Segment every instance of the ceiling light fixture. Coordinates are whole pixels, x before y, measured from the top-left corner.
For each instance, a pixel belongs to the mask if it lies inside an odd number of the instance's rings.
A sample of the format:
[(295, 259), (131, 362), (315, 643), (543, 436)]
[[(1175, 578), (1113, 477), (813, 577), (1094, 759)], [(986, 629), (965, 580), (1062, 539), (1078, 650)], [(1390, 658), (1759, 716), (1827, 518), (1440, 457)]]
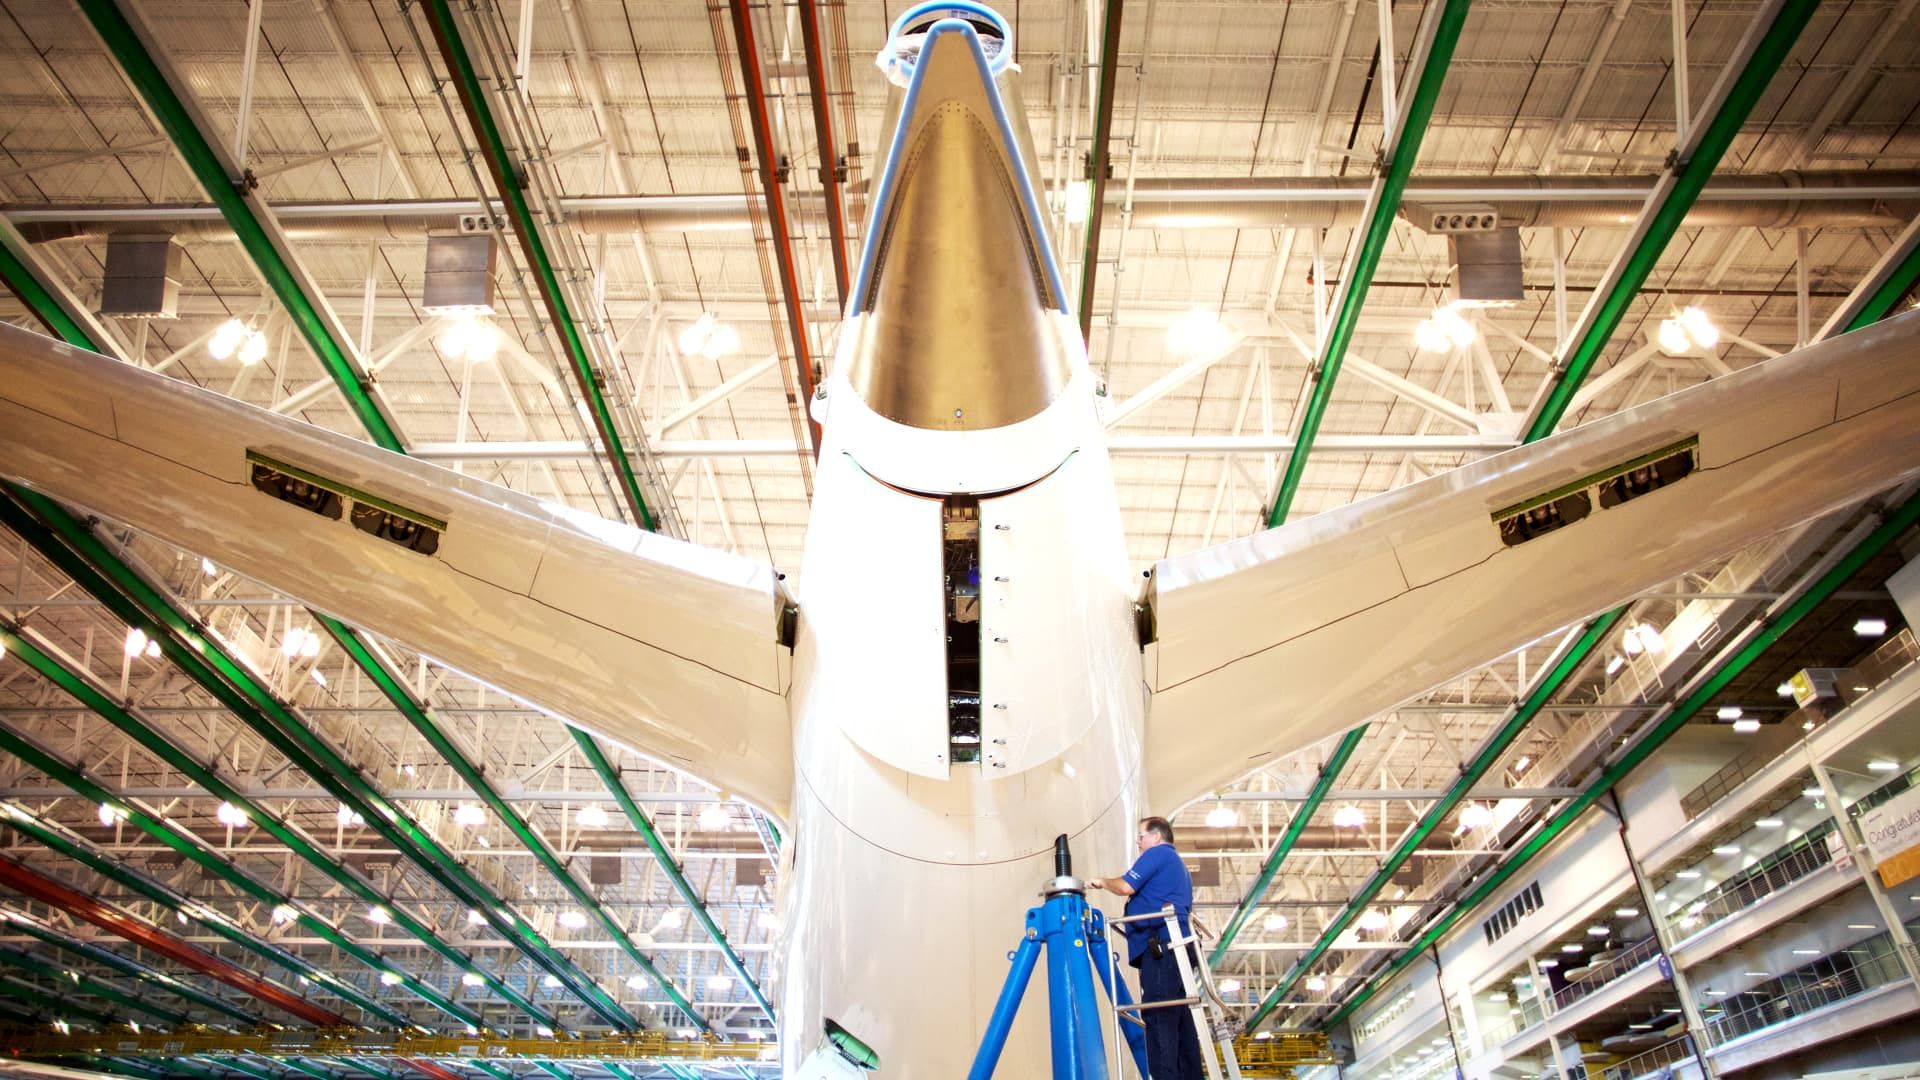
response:
[(1776, 695), (1785, 698), (1793, 698), (1795, 695), (1793, 687), (1790, 682), (1782, 682), (1776, 686)]
[(1723, 845), (1712, 848), (1712, 854), (1720, 856), (1732, 856), (1741, 854), (1741, 848), (1733, 845)]
[(1869, 770), (1875, 772), (1893, 772), (1898, 770), (1899, 766), (1895, 762), (1882, 759), (1876, 759), (1868, 763)]
[(1640, 916), (1640, 910), (1632, 907), (1623, 907), (1614, 909), (1614, 915), (1619, 918), (1628, 919), (1634, 918)]
[(1286, 929), (1289, 925), (1289, 919), (1285, 914), (1274, 913), (1266, 916), (1263, 922), (1263, 928), (1269, 932), (1276, 932)]
[(378, 979), (382, 985), (390, 987), (399, 985), (402, 980), (401, 976), (396, 973), (389, 971), (382, 971)]
[(218, 327), (209, 338), (207, 347), (210, 356), (217, 360), (226, 360), (234, 356), (236, 352), (251, 332), (247, 324), (236, 318), (229, 318)]
[(1777, 818), (1760, 818), (1755, 823), (1755, 827), (1763, 829), (1775, 829), (1783, 827), (1784, 823), (1783, 819)]
[(644, 977), (639, 975), (631, 975), (626, 978), (625, 983), (626, 987), (631, 990), (638, 991), (643, 990), (646, 984)]
[(1306, 986), (1309, 991), (1316, 992), (1322, 992), (1326, 990), (1327, 986), (1327, 981), (1323, 976), (1316, 975), (1309, 977), (1306, 981)]
[(385, 907), (376, 905), (369, 907), (367, 914), (368, 920), (377, 925), (387, 925), (391, 920), (391, 914)]
[(478, 987), (484, 984), (484, 980), (482, 976), (474, 972), (464, 972), (461, 977), (462, 984), (469, 987)]
[(467, 923), (470, 925), (480, 925), (485, 923), (485, 916), (477, 909), (469, 909), (467, 916)]
[(1357, 806), (1352, 804), (1347, 804), (1336, 809), (1331, 822), (1335, 828), (1363, 828), (1367, 823), (1367, 818), (1365, 812)]
[(1743, 709), (1737, 705), (1725, 705), (1718, 708), (1717, 715), (1718, 719), (1725, 721), (1738, 720), (1743, 716)]
[(98, 807), (98, 818), (102, 826), (112, 827), (116, 822), (125, 820), (128, 814), (124, 808), (118, 807), (106, 802), (101, 802)]
[(486, 821), (486, 815), (480, 806), (464, 803), (457, 806), (454, 812), (454, 820), (457, 825), (470, 827), (484, 825)]
[(1238, 813), (1223, 802), (1216, 802), (1215, 806), (1206, 814), (1204, 822), (1207, 827), (1214, 828), (1231, 828), (1236, 826), (1241, 822)]
[(1459, 817), (1460, 824), (1468, 829), (1475, 829), (1482, 828), (1492, 823), (1494, 816), (1492, 809), (1482, 803), (1473, 802), (1466, 805), (1462, 810)]
[(1853, 631), (1856, 635), (1864, 637), (1879, 637), (1887, 634), (1888, 624), (1884, 618), (1863, 618), (1856, 621), (1853, 627)]
[(584, 914), (577, 910), (570, 909), (558, 915), (558, 922), (564, 927), (576, 930), (585, 928), (588, 920)]
[(560, 987), (561, 983), (557, 977), (551, 974), (547, 974), (541, 979), (541, 984), (544, 988), (553, 989)]
[(1203, 307), (1195, 306), (1169, 323), (1167, 334), (1168, 348), (1177, 355), (1208, 356), (1221, 352), (1232, 339), (1232, 332), (1223, 324), (1215, 313)]
[(716, 803), (703, 806), (697, 817), (698, 828), (709, 831), (722, 831), (730, 828), (732, 817), (724, 804)]
[(1758, 719), (1748, 718), (1735, 720), (1732, 726), (1735, 732), (1745, 734), (1757, 733), (1762, 725)]
[(293, 921), (297, 916), (297, 911), (289, 905), (282, 904), (274, 907), (271, 914), (271, 919), (274, 924), (283, 924)]
[(575, 815), (576, 824), (583, 828), (605, 828), (609, 823), (609, 817), (604, 809), (596, 805), (586, 805), (576, 810)]
[(125, 655), (131, 658), (136, 658), (146, 651), (149, 641), (145, 631), (137, 626), (129, 630), (125, 642), (124, 649)]
[(1374, 932), (1386, 929), (1389, 924), (1389, 918), (1383, 913), (1374, 909), (1368, 909), (1359, 916), (1357, 923), (1358, 928), (1363, 931)]
[(250, 819), (245, 811), (229, 802), (221, 802), (216, 810), (216, 820), (230, 828), (242, 828), (250, 824)]
[(710, 359), (717, 359), (738, 351), (740, 343), (738, 332), (730, 326), (719, 323), (712, 314), (703, 312), (694, 322), (681, 331), (677, 339), (679, 350), (683, 355), (698, 355)]

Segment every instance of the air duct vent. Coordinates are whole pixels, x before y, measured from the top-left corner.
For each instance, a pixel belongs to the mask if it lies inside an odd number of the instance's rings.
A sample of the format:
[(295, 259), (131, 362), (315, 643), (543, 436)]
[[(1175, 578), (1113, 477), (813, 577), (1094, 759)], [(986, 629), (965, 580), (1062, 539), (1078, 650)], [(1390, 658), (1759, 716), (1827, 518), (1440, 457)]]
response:
[(494, 313), (493, 273), (498, 252), (492, 235), (482, 232), (459, 235), (436, 235), (428, 237), (422, 307), (429, 312), (441, 316), (489, 315)]
[(1520, 240), (1516, 228), (1500, 228), (1489, 231), (1456, 233), (1448, 236), (1452, 262), (1457, 269), (1456, 292), (1459, 300), (1477, 302), (1505, 302), (1518, 301), (1524, 298)]
[(123, 318), (176, 318), (180, 290), (179, 273), (181, 250), (169, 234), (147, 235), (116, 234), (108, 237), (100, 315)]

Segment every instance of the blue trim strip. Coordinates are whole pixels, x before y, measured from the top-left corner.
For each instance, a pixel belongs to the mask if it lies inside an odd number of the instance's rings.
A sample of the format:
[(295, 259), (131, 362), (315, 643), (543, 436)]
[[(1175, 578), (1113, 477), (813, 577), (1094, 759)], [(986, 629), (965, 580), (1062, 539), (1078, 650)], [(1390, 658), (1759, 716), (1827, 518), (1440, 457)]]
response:
[[(965, 14), (975, 15), (999, 29), (1004, 45), (999, 55), (995, 57), (990, 66), (994, 74), (999, 74), (1009, 66), (1014, 52), (1012, 29), (1006, 19), (993, 9), (971, 0), (930, 0), (912, 7), (894, 22), (889, 30), (888, 43), (896, 42), (911, 22), (933, 12), (940, 12), (953, 16)], [(912, 65), (902, 65), (907, 67), (911, 76)]]
[[(927, 56), (940, 36), (949, 33), (961, 33), (967, 42), (987, 93), (1004, 145), (1013, 165), (1014, 180), (1050, 286), (1056, 299), (1057, 309), (1064, 313), (1068, 311), (1066, 294), (1024, 159), (976, 31), (964, 21), (950, 19), (934, 24), (920, 53)], [(905, 141), (923, 81), (923, 73), (917, 66), (906, 93), (874, 199), (874, 219), (867, 230), (858, 270), (851, 293), (849, 317), (865, 313), (865, 297), (871, 281), (881, 227), (880, 215), (886, 210), (892, 198)], [(955, 3), (935, 6), (963, 6)]]

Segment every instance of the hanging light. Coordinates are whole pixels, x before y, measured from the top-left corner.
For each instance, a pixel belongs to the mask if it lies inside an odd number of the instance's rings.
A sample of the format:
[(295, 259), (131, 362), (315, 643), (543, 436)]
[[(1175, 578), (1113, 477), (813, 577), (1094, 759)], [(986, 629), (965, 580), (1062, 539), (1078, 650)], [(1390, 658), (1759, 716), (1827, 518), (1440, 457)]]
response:
[(1218, 989), (1221, 994), (1230, 994), (1237, 993), (1242, 987), (1241, 981), (1234, 979), (1226, 979), (1220, 983)]
[(149, 640), (143, 629), (135, 627), (128, 631), (124, 647), (125, 655), (131, 658), (136, 658), (146, 651)]
[(1649, 623), (1641, 622), (1628, 632), (1632, 634), (1637, 634), (1641, 645), (1647, 653), (1657, 655), (1664, 651), (1665, 644), (1664, 639), (1660, 631)]
[(283, 924), (293, 921), (297, 916), (297, 911), (289, 905), (282, 904), (274, 907), (271, 914), (271, 919), (274, 924)]
[(1367, 818), (1365, 812), (1355, 805), (1350, 804), (1339, 807), (1335, 812), (1332, 821), (1333, 826), (1337, 828), (1363, 828), (1367, 823)]
[(484, 825), (486, 821), (486, 816), (484, 810), (476, 805), (464, 803), (457, 806), (454, 813), (454, 820), (456, 824), (469, 827)]
[(697, 816), (698, 828), (709, 831), (720, 831), (729, 828), (731, 823), (731, 816), (724, 804), (714, 803), (702, 807)]
[(251, 366), (259, 363), (266, 357), (268, 345), (265, 335), (256, 329), (248, 332), (239, 347), (237, 358), (241, 364)]
[(551, 974), (543, 976), (541, 985), (545, 988), (550, 989), (555, 989), (561, 986), (560, 980), (555, 976)]
[(658, 923), (656, 929), (663, 930), (678, 929), (684, 924), (684, 917), (678, 909), (669, 909), (663, 914)]
[(576, 810), (575, 815), (576, 825), (585, 828), (605, 828), (609, 822), (609, 817), (604, 809), (596, 805), (587, 805)]
[(222, 802), (216, 810), (216, 819), (223, 824), (230, 828), (238, 828), (245, 827), (251, 823), (246, 811), (229, 802)]
[(1312, 992), (1324, 992), (1327, 988), (1327, 981), (1323, 976), (1317, 975), (1309, 977), (1306, 981), (1306, 988)]
[(716, 359), (736, 353), (740, 345), (739, 333), (731, 325), (721, 324), (716, 326), (699, 351), (702, 356), (708, 359)]
[(1707, 312), (1696, 306), (1689, 306), (1682, 310), (1677, 319), (1693, 344), (1702, 349), (1713, 349), (1719, 344), (1721, 333)]
[(570, 909), (561, 913), (558, 918), (560, 925), (575, 930), (586, 928), (587, 918), (583, 913), (577, 910)]
[(726, 992), (732, 989), (733, 981), (729, 976), (716, 974), (707, 978), (706, 982), (707, 990), (714, 992)]
[(248, 325), (236, 318), (229, 318), (215, 330), (208, 343), (208, 352), (215, 360), (225, 360), (233, 356), (249, 332)]
[(1420, 321), (1416, 326), (1414, 332), (1414, 340), (1417, 347), (1422, 351), (1434, 353), (1449, 353), (1452, 349), (1452, 343), (1445, 331), (1434, 318), (1429, 317)]
[(1361, 931), (1376, 932), (1385, 929), (1389, 923), (1388, 917), (1383, 913), (1375, 909), (1370, 908), (1363, 912), (1357, 920), (1357, 926)]
[(357, 825), (364, 825), (364, 817), (343, 804), (336, 810), (336, 819), (338, 824), (342, 826)]
[(367, 914), (368, 920), (377, 925), (387, 925), (391, 920), (391, 914), (385, 907), (376, 905), (369, 908)]
[(645, 978), (640, 975), (630, 975), (625, 979), (625, 984), (630, 990), (639, 991), (644, 989), (646, 984)]
[(473, 337), (475, 322), (471, 317), (463, 316), (447, 320), (447, 324), (438, 337), (440, 350), (450, 356), (464, 356)]
[(1275, 932), (1286, 929), (1290, 922), (1286, 915), (1279, 913), (1271, 913), (1263, 920), (1263, 928), (1269, 932)]
[(484, 978), (479, 974), (475, 972), (464, 972), (461, 977), (462, 984), (469, 987), (478, 987), (484, 984)]
[(1060, 198), (1060, 207), (1068, 224), (1075, 225), (1085, 224), (1089, 220), (1092, 198), (1092, 185), (1084, 180), (1073, 180), (1068, 182)]
[(1433, 319), (1455, 348), (1465, 348), (1471, 346), (1477, 338), (1476, 328), (1454, 307), (1449, 306), (1438, 309)]
[(1662, 351), (1670, 355), (1679, 355), (1690, 351), (1692, 344), (1685, 327), (1677, 318), (1667, 318), (1660, 323), (1656, 336), (1656, 343)]
[(125, 808), (118, 807), (106, 802), (101, 802), (98, 807), (98, 818), (102, 826), (110, 827), (117, 822), (125, 820), (129, 814)]
[(1494, 815), (1492, 810), (1483, 803), (1471, 802), (1462, 809), (1459, 818), (1460, 824), (1467, 829), (1478, 829), (1491, 824)]
[(498, 327), (489, 322), (475, 324), (470, 334), (464, 354), (468, 361), (476, 363), (490, 362), (496, 358), (500, 348), (502, 337)]
[(1240, 824), (1240, 817), (1237, 811), (1228, 806), (1222, 801), (1217, 801), (1215, 807), (1208, 812), (1204, 820), (1206, 826), (1212, 828), (1231, 828)]
[(684, 354), (699, 354), (717, 327), (717, 321), (712, 314), (703, 312), (694, 322), (682, 330), (676, 339), (680, 352)]
[(1224, 349), (1231, 338), (1230, 332), (1211, 310), (1196, 306), (1175, 319), (1168, 327), (1167, 337), (1169, 348), (1176, 354), (1195, 356), (1214, 354)]
[(1732, 725), (1735, 732), (1745, 734), (1757, 733), (1760, 729), (1761, 723), (1758, 719), (1744, 718), (1735, 721)]
[(379, 980), (382, 985), (390, 987), (399, 985), (403, 979), (399, 974), (389, 971), (383, 971), (380, 975)]
[(484, 915), (477, 909), (469, 909), (467, 916), (467, 923), (470, 925), (482, 925), (486, 921)]

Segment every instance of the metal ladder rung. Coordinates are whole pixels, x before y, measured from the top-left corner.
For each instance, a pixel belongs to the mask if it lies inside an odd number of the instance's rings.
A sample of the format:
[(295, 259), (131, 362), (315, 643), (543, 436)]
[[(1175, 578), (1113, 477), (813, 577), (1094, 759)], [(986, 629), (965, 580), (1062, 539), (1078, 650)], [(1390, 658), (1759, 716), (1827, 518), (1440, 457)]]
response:
[(1139, 1003), (1117, 1006), (1118, 1011), (1125, 1013), (1158, 1008), (1181, 1006), (1188, 1006), (1200, 1003), (1203, 999), (1198, 995), (1176, 999), (1169, 999), (1147, 1003)]

